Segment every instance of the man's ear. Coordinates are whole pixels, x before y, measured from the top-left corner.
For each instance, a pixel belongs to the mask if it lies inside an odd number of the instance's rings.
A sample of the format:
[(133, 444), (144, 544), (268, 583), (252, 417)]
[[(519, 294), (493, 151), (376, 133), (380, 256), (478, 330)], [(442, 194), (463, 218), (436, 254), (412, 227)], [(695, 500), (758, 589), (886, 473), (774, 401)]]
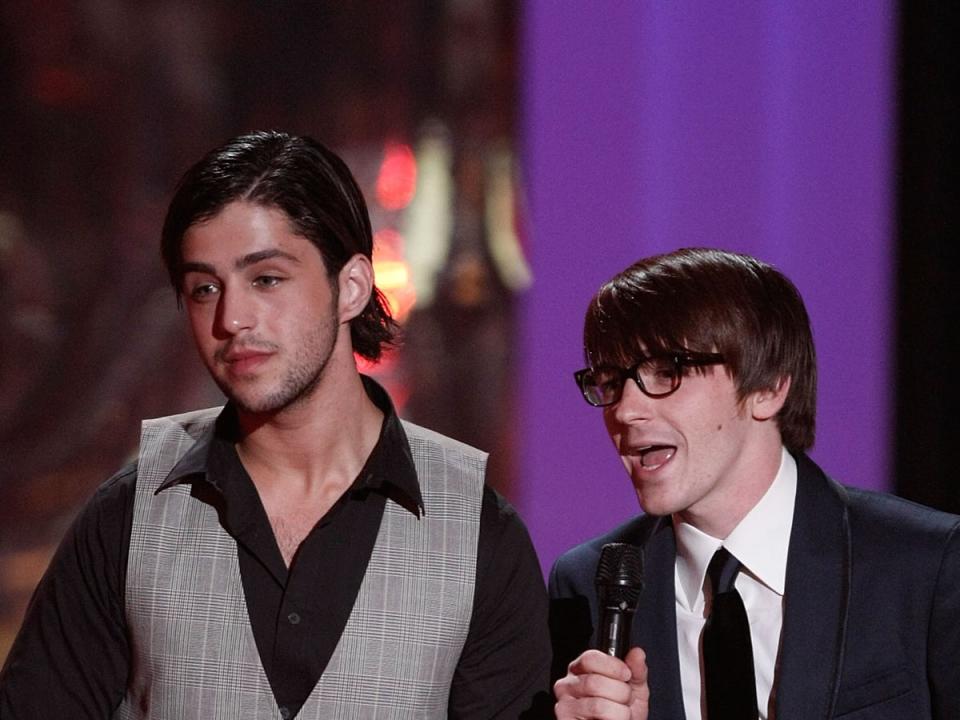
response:
[(338, 275), (338, 317), (340, 323), (346, 323), (359, 315), (367, 305), (374, 287), (374, 271), (369, 258), (359, 253), (352, 256), (341, 269)]
[(749, 401), (752, 417), (757, 420), (763, 421), (774, 417), (781, 409), (788, 395), (792, 379), (788, 376), (779, 380), (776, 388), (757, 391), (751, 395)]

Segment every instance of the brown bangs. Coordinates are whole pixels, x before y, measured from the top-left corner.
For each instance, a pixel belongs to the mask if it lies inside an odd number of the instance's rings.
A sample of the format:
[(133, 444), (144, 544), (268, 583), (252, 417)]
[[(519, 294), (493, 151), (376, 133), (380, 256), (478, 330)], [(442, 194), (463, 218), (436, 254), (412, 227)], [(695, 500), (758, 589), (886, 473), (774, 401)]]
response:
[(608, 365), (628, 367), (641, 357), (667, 354), (685, 350), (697, 352), (720, 352), (737, 364), (740, 356), (735, 339), (736, 329), (719, 313), (711, 312), (712, 306), (707, 297), (712, 290), (698, 283), (677, 283), (675, 277), (664, 277), (649, 266), (662, 258), (652, 258), (633, 265), (602, 286), (589, 305), (584, 324), (584, 346), (586, 363), (591, 366)]

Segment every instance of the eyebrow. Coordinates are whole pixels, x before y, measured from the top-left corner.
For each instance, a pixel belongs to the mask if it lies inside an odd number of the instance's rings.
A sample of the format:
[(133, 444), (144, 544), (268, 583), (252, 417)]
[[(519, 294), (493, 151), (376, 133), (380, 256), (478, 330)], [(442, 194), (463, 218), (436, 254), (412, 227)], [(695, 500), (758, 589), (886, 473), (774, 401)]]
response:
[[(283, 258), (300, 265), (301, 261), (295, 256), (282, 250), (274, 248), (251, 253), (243, 256), (237, 259), (234, 264), (235, 270), (242, 270), (263, 261), (276, 258)], [(181, 272), (185, 274), (190, 272), (194, 272), (210, 274), (216, 274), (216, 270), (214, 266), (208, 263), (200, 262), (184, 262), (181, 266)]]

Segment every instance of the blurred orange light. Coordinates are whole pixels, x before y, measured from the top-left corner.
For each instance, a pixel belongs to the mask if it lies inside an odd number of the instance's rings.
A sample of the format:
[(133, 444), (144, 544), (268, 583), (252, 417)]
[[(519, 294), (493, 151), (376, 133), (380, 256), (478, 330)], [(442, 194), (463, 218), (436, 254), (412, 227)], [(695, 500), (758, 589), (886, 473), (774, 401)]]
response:
[(389, 288), (393, 289), (402, 288), (409, 284), (409, 270), (405, 262), (399, 261), (386, 261), (377, 262), (374, 268), (378, 286), (382, 289)]
[(415, 303), (416, 297), (409, 266), (403, 257), (403, 236), (392, 228), (382, 228), (374, 234), (374, 255), (373, 262), (376, 285), (385, 294), (393, 316), (400, 322), (404, 321)]
[(385, 147), (384, 156), (376, 183), (376, 196), (380, 205), (387, 210), (399, 210), (407, 206), (412, 199), (416, 188), (417, 165), (413, 150), (406, 144), (394, 142), (388, 142)]

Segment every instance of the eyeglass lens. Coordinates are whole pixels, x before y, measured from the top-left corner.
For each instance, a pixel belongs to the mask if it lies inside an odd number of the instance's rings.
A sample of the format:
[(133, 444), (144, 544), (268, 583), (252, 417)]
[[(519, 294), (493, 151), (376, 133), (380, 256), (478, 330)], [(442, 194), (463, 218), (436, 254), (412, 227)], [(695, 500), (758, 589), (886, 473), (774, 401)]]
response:
[(655, 358), (647, 360), (628, 370), (620, 368), (600, 368), (583, 375), (582, 387), (585, 397), (591, 404), (604, 405), (615, 403), (621, 396), (624, 382), (631, 377), (635, 378), (643, 391), (652, 396), (667, 394), (675, 390), (680, 376), (677, 362), (672, 358)]

